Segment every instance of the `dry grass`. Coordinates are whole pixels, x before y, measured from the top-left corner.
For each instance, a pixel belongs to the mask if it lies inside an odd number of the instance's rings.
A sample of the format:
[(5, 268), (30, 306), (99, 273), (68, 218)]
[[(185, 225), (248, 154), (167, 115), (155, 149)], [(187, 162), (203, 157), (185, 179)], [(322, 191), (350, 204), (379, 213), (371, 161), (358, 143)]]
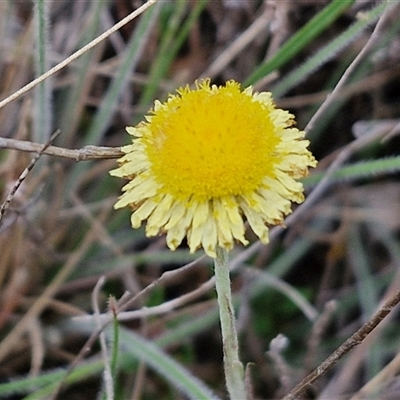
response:
[[(128, 212), (113, 210), (121, 183), (107, 175), (119, 153), (118, 147), (128, 140), (123, 128), (140, 120), (156, 98), (164, 99), (170, 90), (206, 75), (219, 84), (231, 78), (274, 93), (278, 104), (294, 112), (300, 128), (306, 128), (313, 152), (320, 161), (317, 173), (304, 182), (309, 193), (308, 200), (287, 219), (287, 229), (273, 229), (271, 244), (264, 247), (254, 240), (248, 249), (237, 248), (232, 252), (233, 286), (237, 301), (242, 361), (252, 363), (248, 370), (255, 400), (281, 398), (374, 315), (384, 302), (393, 299), (400, 287), (400, 206), (398, 125), (400, 116), (400, 8), (395, 2), (343, 1), (336, 19), (322, 10), (341, 2), (305, 0), (293, 1), (159, 0), (154, 6), (25, 94), (0, 103), (0, 195), (4, 202), (31, 159), (57, 128), (62, 131), (17, 189), (0, 222), (0, 399), (70, 399), (105, 398), (110, 386), (115, 390), (115, 399), (180, 399), (209, 387), (220, 399), (225, 396), (220, 339), (210, 260), (200, 254), (190, 255), (184, 246), (175, 252), (166, 250), (164, 237), (151, 240), (130, 228)], [(140, 1), (36, 1), (33, 8), (30, 1), (0, 1), (0, 99), (5, 99), (80, 49), (141, 5)], [(399, 324), (396, 308), (365, 339), (299, 396), (306, 399), (400, 399)], [(98, 313), (111, 309), (121, 320), (119, 326), (114, 319), (104, 332), (103, 347), (97, 343), (103, 320), (73, 318), (93, 313), (98, 307)], [(103, 371), (109, 358), (111, 382), (106, 386)], [(318, 24), (306, 29), (313, 17)]]

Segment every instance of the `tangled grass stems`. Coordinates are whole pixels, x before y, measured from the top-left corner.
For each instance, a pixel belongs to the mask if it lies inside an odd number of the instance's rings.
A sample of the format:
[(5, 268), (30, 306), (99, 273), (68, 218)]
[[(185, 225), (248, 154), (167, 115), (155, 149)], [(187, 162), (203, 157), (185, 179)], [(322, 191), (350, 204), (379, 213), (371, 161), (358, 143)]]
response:
[[(92, 146), (87, 147), (75, 150), (63, 149), (51, 146), (45, 151), (49, 154), (56, 157), (63, 156), (67, 158), (76, 159), (77, 161), (89, 159), (94, 159), (109, 158), (121, 157), (121, 153), (117, 154), (118, 149), (112, 148), (99, 148)], [(322, 198), (322, 194), (326, 194), (327, 190), (334, 182), (331, 175), (329, 171), (326, 175), (326, 179), (320, 187), (320, 192), (316, 191), (314, 197), (310, 197), (311, 202), (306, 201), (303, 206), (300, 207), (285, 221), (287, 226), (292, 226), (294, 223), (299, 221), (299, 219), (306, 218), (312, 213), (311, 207), (316, 204), (314, 203)], [(352, 141), (352, 144), (345, 147), (344, 152), (339, 155), (339, 157), (335, 156), (335, 158), (338, 162), (334, 166), (328, 171), (337, 170), (338, 166), (349, 160), (350, 156), (356, 153), (362, 155), (359, 151), (365, 148), (369, 142), (370, 143), (372, 142), (368, 140), (373, 139), (371, 135), (367, 141), (357, 140), (359, 139)], [(246, 258), (256, 254), (261, 248), (262, 250), (262, 246), (258, 241), (255, 244), (242, 252), (241, 250), (239, 254), (233, 254), (232, 260), (229, 264), (230, 267), (235, 268), (240, 265), (240, 260), (244, 260)], [(10, 141), (5, 142), (1, 141), (4, 145), (1, 147), (5, 149), (10, 148), (14, 148), (25, 152), (24, 148), (28, 150), (25, 151), (30, 151), (36, 153), (40, 151), (43, 145), (39, 144), (36, 144), (28, 142), (22, 143), (23, 141), (14, 142)], [(178, 306), (185, 306), (190, 301), (198, 298), (193, 294), (199, 295), (200, 291), (195, 293), (192, 288), (191, 288), (189, 293), (186, 293), (185, 295), (191, 293), (193, 296), (189, 295), (181, 298), (174, 304), (176, 305), (163, 303), (169, 306), (170, 311), (174, 310), (175, 305)], [(277, 228), (271, 229), (270, 234), (271, 241), (274, 240), (282, 230), (282, 226)], [(92, 219), (87, 219), (87, 223), (94, 226), (94, 222), (99, 218), (96, 214), (92, 214)], [(149, 293), (158, 285), (149, 285), (143, 293)], [(375, 85), (374, 87), (379, 88), (379, 82), (374, 81), (373, 85), (367, 85), (369, 88)], [(374, 166), (373, 168), (373, 164), (370, 169), (366, 176), (373, 175)], [(85, 204), (83, 200), (85, 195), (82, 190), (82, 194), (80, 191), (78, 196), (82, 196), (82, 204)], [(372, 140), (378, 140), (381, 136), (379, 134)], [(110, 237), (113, 240), (112, 232), (109, 231)], [(134, 311), (142, 311), (144, 316), (144, 310), (139, 309)], [(389, 78), (385, 78), (385, 82), (389, 82)], [(339, 95), (347, 90), (346, 88), (344, 91), (340, 91)], [(240, 38), (240, 35), (238, 35), (238, 40), (242, 39), (245, 37)], [(171, 82), (169, 80), (169, 85), (166, 86), (171, 87)], [(93, 197), (88, 196), (87, 199), (92, 199)], [(121, 250), (119, 242), (117, 247)], [(89, 261), (92, 262), (90, 256), (88, 256)], [(221, 75), (225, 73), (225, 71), (221, 71)], [(120, 316), (122, 316), (124, 312), (120, 312)], [(104, 318), (101, 314), (98, 318)], [(16, 153), (10, 152), (11, 156)], [(107, 231), (105, 228), (103, 232), (107, 232), (108, 226), (107, 227)], [(21, 138), (21, 136), (15, 135), (17, 137)], [(68, 207), (67, 209), (63, 211), (69, 211)], [(122, 251), (121, 251), (117, 254), (122, 254)], [(141, 262), (147, 265), (147, 262)], [(338, 59), (335, 55), (335, 60)], [(80, 185), (79, 189), (83, 188)], [(201, 293), (206, 293), (206, 290)], [(165, 311), (168, 308), (168, 307), (165, 307)], [(82, 256), (82, 263), (84, 259)], [(164, 283), (168, 281), (165, 279)], [(383, 175), (385, 172), (383, 169)], [(360, 245), (364, 245), (361, 242)], [(155, 263), (159, 263), (156, 260)], [(365, 33), (364, 37), (367, 35)], [(322, 115), (324, 118), (324, 113)], [(164, 264), (161, 262), (162, 266)], [(160, 307), (161, 312), (162, 307)], [(73, 363), (71, 363), (72, 368)], [(268, 35), (268, 32), (265, 33)], [(331, 98), (328, 100), (331, 101)], [(371, 54), (370, 52), (367, 54)], [(91, 103), (92, 105), (95, 103)], [(295, 216), (297, 212), (297, 216)], [(255, 262), (257, 262), (257, 258)], [(379, 67), (378, 72), (379, 74)], [(313, 227), (314, 230), (314, 224)]]

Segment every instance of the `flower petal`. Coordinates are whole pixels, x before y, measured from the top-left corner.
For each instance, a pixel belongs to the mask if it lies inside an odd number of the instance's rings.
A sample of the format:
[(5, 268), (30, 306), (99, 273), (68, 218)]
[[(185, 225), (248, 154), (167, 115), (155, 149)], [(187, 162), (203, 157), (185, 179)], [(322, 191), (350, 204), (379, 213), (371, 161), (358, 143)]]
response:
[(236, 240), (246, 245), (244, 218), (263, 243), (268, 243), (268, 225), (280, 224), (291, 211), (291, 202), (302, 202), (304, 198), (302, 184), (296, 180), (307, 175), (308, 168), (316, 166), (316, 161), (308, 149), (309, 141), (304, 139), (304, 132), (296, 129), (293, 115), (287, 111), (276, 108), (270, 92), (253, 92), (252, 86), (242, 90), (239, 82), (229, 81), (223, 86), (211, 85), (210, 79), (196, 82), (194, 90), (189, 85), (179, 88), (175, 94), (170, 94), (165, 102), (155, 101), (153, 109), (138, 126), (125, 128), (132, 137), (132, 143), (121, 148), (125, 155), (118, 160), (119, 167), (109, 172), (113, 176), (128, 179), (114, 208), (130, 207), (133, 211), (131, 218), (132, 227), (137, 228), (147, 219), (146, 236), (153, 236), (165, 231), (168, 248), (175, 250), (186, 236), (191, 253), (202, 247), (209, 256), (216, 257), (216, 250), (218, 246), (228, 250), (232, 249)]

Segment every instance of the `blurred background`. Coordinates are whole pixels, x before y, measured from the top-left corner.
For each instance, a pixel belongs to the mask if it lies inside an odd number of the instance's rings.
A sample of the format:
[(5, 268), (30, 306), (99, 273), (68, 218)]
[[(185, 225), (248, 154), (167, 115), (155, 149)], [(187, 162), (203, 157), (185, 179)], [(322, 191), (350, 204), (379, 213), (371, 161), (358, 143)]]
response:
[[(238, 262), (232, 276), (237, 309), (242, 361), (247, 364), (255, 400), (280, 398), (363, 324), (400, 286), (400, 188), (399, 184), (400, 50), (400, 8), (396, 1), (357, 1), (159, 0), (138, 17), (36, 87), (0, 109), (0, 138), (44, 143), (57, 128), (61, 131), (53, 145), (76, 150), (88, 145), (118, 147), (130, 140), (124, 129), (141, 121), (156, 99), (163, 100), (178, 87), (205, 77), (219, 85), (232, 78), (259, 91), (272, 91), (278, 106), (294, 113), (299, 129), (305, 129), (319, 166), (304, 182), (307, 194), (316, 189), (332, 164), (337, 166), (317, 200), (267, 246), (260, 246)], [(95, 322), (73, 318), (92, 313), (96, 302), (103, 313), (119, 299), (133, 299), (128, 310), (144, 311), (105, 330), (113, 365), (115, 399), (194, 399), (203, 384), (222, 399), (226, 398), (222, 365), (222, 352), (215, 293), (206, 283), (213, 276), (212, 261), (199, 252), (191, 255), (184, 244), (175, 253), (166, 249), (164, 237), (147, 239), (143, 229), (131, 230), (128, 211), (112, 210), (123, 183), (107, 174), (117, 164), (114, 159), (84, 161), (43, 155), (15, 194), (0, 222), (0, 399), (71, 399), (104, 398), (104, 356), (96, 339), (81, 357), (77, 357), (96, 328)], [(100, 35), (145, 2), (128, 0), (95, 0), (5, 0), (0, 2), (0, 101), (7, 97)], [(305, 392), (304, 399), (333, 399), (400, 398), (399, 362), (400, 322), (396, 310), (366, 340)], [(34, 154), (10, 149), (10, 142), (0, 142), (0, 195), (3, 202)], [(328, 107), (315, 114), (330, 92), (335, 89), (351, 64), (355, 68)], [(239, 245), (230, 255), (236, 261), (245, 250)], [(105, 275), (105, 284), (93, 291), (100, 277)], [(143, 307), (157, 307), (152, 316)], [(369, 52), (360, 53), (371, 39)], [(174, 273), (157, 281), (165, 271)], [(257, 240), (249, 231), (248, 237), (253, 244)], [(187, 385), (181, 375), (195, 386)]]

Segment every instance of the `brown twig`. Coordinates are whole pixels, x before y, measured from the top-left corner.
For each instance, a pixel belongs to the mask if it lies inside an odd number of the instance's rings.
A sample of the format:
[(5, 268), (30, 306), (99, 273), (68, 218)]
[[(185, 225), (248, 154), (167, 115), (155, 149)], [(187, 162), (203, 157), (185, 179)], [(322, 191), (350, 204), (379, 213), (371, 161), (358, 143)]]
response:
[[(120, 313), (128, 308), (143, 297), (152, 291), (156, 287), (165, 283), (177, 276), (178, 274), (191, 268), (206, 256), (203, 255), (197, 259), (181, 267), (176, 270), (164, 272), (161, 277), (154, 281), (134, 296), (132, 298), (128, 293), (128, 296), (122, 296), (118, 303), (116, 312)], [(80, 351), (71, 363), (68, 368), (63, 379), (59, 383), (49, 400), (55, 400), (65, 383), (66, 378), (87, 355), (103, 330), (112, 322), (114, 315), (110, 315), (105, 321), (100, 321), (102, 325), (97, 328), (90, 336), (82, 347)]]
[(375, 27), (373, 32), (365, 45), (346, 70), (333, 90), (310, 120), (304, 130), (309, 133), (317, 123), (321, 116), (325, 115), (334, 102), (339, 99), (340, 95), (342, 95), (342, 91), (351, 76), (363, 60), (371, 50), (380, 40), (387, 23), (399, 11), (394, 8), (399, 7), (396, 1), (392, 3), (388, 2), (387, 6)]
[(86, 52), (100, 43), (141, 14), (152, 5), (156, 3), (157, 0), (149, 0), (144, 4), (136, 9), (105, 32), (78, 50), (70, 56), (37, 78), (30, 82), (20, 89), (0, 102), (0, 109), (21, 96), (45, 80), (52, 75), (59, 71), (78, 58)]
[(20, 341), (22, 336), (26, 331), (32, 319), (37, 317), (48, 305), (51, 300), (55, 295), (60, 286), (67, 278), (81, 261), (88, 250), (98, 238), (97, 232), (94, 226), (92, 227), (85, 236), (78, 249), (74, 251), (66, 262), (51, 282), (41, 294), (33, 303), (29, 309), (13, 328), (2, 340), (0, 344), (0, 362), (17, 346)]
[[(202, 295), (213, 288), (215, 283), (213, 277), (201, 285), (196, 289), (188, 293), (182, 295), (172, 300), (165, 302), (160, 305), (151, 307), (144, 307), (140, 309), (132, 311), (125, 311), (131, 306), (145, 295), (146, 295), (156, 287), (164, 284), (185, 271), (190, 269), (205, 257), (203, 256), (175, 270), (164, 272), (159, 278), (155, 280), (141, 291), (134, 296), (126, 299), (120, 299), (117, 309), (118, 313), (117, 320), (122, 321), (131, 320), (139, 318), (145, 318), (154, 315), (164, 314), (181, 306)], [(106, 325), (112, 321), (114, 317), (109, 311), (105, 314), (98, 314), (95, 318)], [(82, 315), (74, 318), (75, 321), (82, 322), (91, 321), (94, 316), (92, 315)]]
[(36, 156), (32, 159), (28, 165), (21, 174), (17, 181), (12, 188), (0, 208), (0, 224), (4, 214), (8, 208), (16, 192), (26, 178), (29, 173), (33, 168), (41, 156), (48, 148), (50, 144), (60, 133), (59, 129), (53, 134), (45, 144), (37, 144), (36, 149), (33, 151), (37, 152)]
[(119, 147), (107, 147), (88, 145), (80, 149), (70, 149), (53, 146), (47, 146), (44, 150), (42, 144), (28, 141), (0, 137), (0, 148), (16, 150), (27, 152), (33, 152), (60, 157), (73, 159), (76, 161), (84, 161), (98, 159), (113, 159), (121, 157), (123, 154)]
[(312, 372), (284, 397), (282, 400), (293, 400), (297, 398), (314, 382), (321, 377), (324, 373), (330, 369), (346, 354), (356, 346), (363, 342), (363, 341), (380, 323), (394, 308), (400, 301), (400, 289), (387, 301), (383, 305), (372, 317), (369, 321), (364, 324), (360, 329), (349, 338)]

